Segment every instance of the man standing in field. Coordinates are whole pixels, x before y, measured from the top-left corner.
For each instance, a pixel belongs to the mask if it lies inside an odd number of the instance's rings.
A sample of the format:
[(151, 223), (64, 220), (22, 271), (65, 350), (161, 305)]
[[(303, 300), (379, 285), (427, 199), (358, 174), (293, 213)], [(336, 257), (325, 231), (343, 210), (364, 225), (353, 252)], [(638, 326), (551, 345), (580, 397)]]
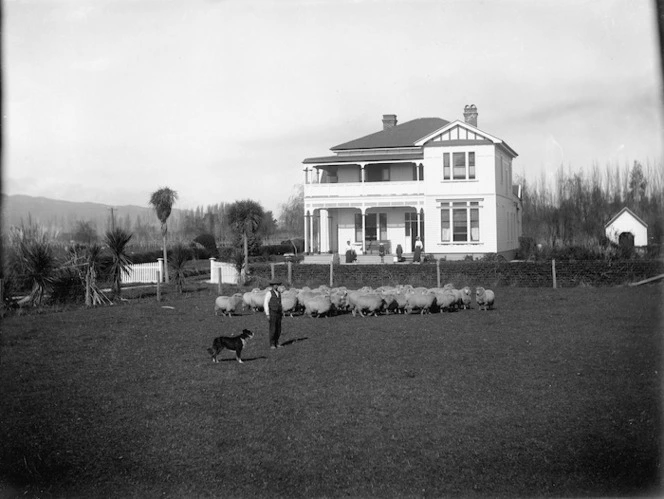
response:
[(281, 298), (281, 294), (278, 288), (280, 286), (281, 282), (275, 280), (270, 282), (271, 289), (265, 294), (264, 310), (269, 322), (269, 340), (271, 349), (275, 349), (280, 347), (279, 342), (279, 338), (281, 334), (281, 325), (283, 313)]

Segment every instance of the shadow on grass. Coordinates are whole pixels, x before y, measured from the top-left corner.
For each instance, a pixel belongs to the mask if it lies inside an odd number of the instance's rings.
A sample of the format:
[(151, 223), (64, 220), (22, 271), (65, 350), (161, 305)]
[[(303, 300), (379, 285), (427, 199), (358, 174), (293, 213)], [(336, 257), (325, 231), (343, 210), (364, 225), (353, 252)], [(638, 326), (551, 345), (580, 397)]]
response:
[[(243, 363), (250, 362), (263, 359), (267, 359), (269, 357), (263, 356), (259, 356), (255, 357), (247, 358), (243, 357), (242, 359)], [(231, 357), (229, 358), (219, 359), (218, 362), (237, 362), (236, 358), (235, 357)]]
[(303, 337), (301, 338), (297, 338), (286, 341), (282, 343), (280, 343), (280, 346), (289, 346), (293, 344), (298, 342), (307, 340), (309, 338), (307, 337)]

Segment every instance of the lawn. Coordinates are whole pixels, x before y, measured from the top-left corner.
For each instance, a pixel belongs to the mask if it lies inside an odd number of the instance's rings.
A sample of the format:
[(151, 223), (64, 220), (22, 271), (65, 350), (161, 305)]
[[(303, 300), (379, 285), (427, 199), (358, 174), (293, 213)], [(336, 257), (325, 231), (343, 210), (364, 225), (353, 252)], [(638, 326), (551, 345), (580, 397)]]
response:
[[(167, 296), (161, 303), (149, 297), (110, 307), (29, 314), (3, 320), (0, 365), (0, 467), (4, 492), (23, 497), (313, 497), (328, 496), (399, 497), (407, 496), (454, 497), (613, 496), (660, 495), (662, 325), (661, 321), (662, 285), (634, 287), (551, 289), (497, 288), (496, 310), (401, 316), (310, 318), (283, 318), (285, 348), (269, 350), (266, 319), (262, 313), (220, 318), (213, 314), (214, 288)], [(212, 364), (206, 350), (215, 335), (239, 332), (245, 326), (256, 333), (244, 352), (245, 364), (237, 364), (232, 353), (224, 352), (220, 363)]]

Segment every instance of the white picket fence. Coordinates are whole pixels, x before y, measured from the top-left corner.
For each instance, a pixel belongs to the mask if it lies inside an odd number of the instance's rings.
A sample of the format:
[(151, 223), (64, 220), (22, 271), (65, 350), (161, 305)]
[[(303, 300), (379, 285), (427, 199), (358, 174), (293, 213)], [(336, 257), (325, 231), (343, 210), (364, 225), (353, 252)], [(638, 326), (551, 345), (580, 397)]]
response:
[(121, 278), (123, 284), (132, 283), (155, 283), (164, 281), (163, 260), (161, 257), (157, 262), (153, 262), (140, 264), (131, 264), (129, 270), (129, 275), (123, 273)]
[(219, 284), (219, 274), (221, 270), (221, 283), (238, 284), (240, 275), (236, 268), (233, 264), (225, 262), (217, 262), (214, 258), (210, 258), (210, 283)]

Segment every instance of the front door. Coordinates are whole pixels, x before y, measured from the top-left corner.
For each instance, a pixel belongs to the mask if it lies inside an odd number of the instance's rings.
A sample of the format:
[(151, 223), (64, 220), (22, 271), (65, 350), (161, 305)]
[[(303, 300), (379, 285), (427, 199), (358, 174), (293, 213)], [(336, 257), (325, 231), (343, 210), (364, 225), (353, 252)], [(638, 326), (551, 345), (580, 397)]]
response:
[(420, 215), (420, 223), (418, 228), (417, 217), (417, 212), (405, 212), (405, 240), (406, 248), (410, 248), (413, 253), (417, 236), (424, 240), (423, 234), (424, 226), (424, 216), (422, 212)]

